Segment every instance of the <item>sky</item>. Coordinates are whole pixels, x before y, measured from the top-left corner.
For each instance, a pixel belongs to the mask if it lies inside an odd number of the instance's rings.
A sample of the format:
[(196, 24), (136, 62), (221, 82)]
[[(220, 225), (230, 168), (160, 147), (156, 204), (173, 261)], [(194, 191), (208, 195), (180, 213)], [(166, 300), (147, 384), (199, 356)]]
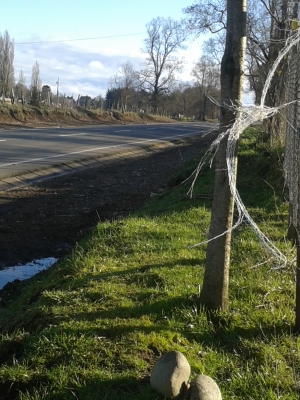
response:
[[(2, 35), (6, 29), (15, 43), (15, 52), (14, 65), (16, 82), (18, 81), (21, 68), (26, 80), (26, 85), (30, 87), (32, 67), (37, 60), (40, 68), (40, 76), (43, 85), (49, 85), (55, 94), (57, 89), (56, 83), (59, 77), (59, 92), (68, 96), (89, 95), (93, 97), (100, 95), (105, 96), (106, 91), (109, 87), (109, 80), (112, 75), (116, 74), (119, 67), (126, 62), (131, 62), (135, 70), (141, 69), (145, 55), (141, 52), (143, 41), (147, 36), (146, 31), (146, 24), (156, 17), (172, 18), (178, 20), (184, 17), (182, 9), (194, 4), (194, 0), (49, 0), (45, 1), (37, 0), (1, 0), (0, 31)], [(201, 55), (201, 44), (204, 40), (200, 37), (187, 43), (187, 50), (180, 50), (179, 56), (184, 56), (186, 62), (184, 70), (179, 79), (183, 81), (192, 81), (191, 70)]]

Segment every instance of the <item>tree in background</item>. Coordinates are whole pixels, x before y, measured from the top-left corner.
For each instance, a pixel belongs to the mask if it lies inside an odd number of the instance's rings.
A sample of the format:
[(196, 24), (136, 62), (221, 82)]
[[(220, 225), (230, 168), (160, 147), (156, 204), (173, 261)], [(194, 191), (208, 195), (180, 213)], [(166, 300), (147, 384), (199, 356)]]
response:
[(24, 102), (26, 98), (28, 90), (26, 86), (26, 80), (22, 70), (21, 68), (19, 75), (19, 79), (16, 85), (15, 86), (15, 95), (17, 99), (22, 99), (22, 102)]
[(180, 115), (188, 116), (193, 113), (191, 112), (191, 108), (195, 100), (195, 99), (188, 90), (191, 86), (187, 83), (180, 82), (167, 94), (161, 94), (161, 103), (166, 115), (176, 119), (178, 119)]
[(131, 63), (127, 61), (126, 63), (122, 64), (117, 73), (111, 77), (109, 82), (110, 84), (111, 90), (118, 94), (119, 99), (117, 100), (119, 103), (122, 111), (127, 111), (128, 107), (128, 101), (134, 97), (136, 86), (137, 88), (137, 75), (136, 70), (135, 72)]
[[(294, 9), (297, 5), (297, 0), (248, 0), (247, 23), (247, 34), (246, 65), (245, 72), (248, 78), (250, 89), (254, 91), (256, 105), (260, 102), (263, 87), (269, 70), (276, 59), (280, 51), (284, 46), (294, 13)], [(226, 20), (226, 0), (199, 0), (193, 5), (184, 10), (187, 16), (187, 22), (190, 29), (197, 36), (202, 33), (209, 32), (215, 34), (204, 45), (204, 55), (214, 54), (217, 59), (225, 44)], [(270, 88), (267, 94), (265, 105), (272, 107), (277, 106), (281, 104), (285, 101), (287, 84), (286, 83), (287, 59), (282, 61), (277, 74), (273, 77)], [(284, 140), (285, 128), (285, 120), (279, 113), (267, 121), (267, 127), (269, 134), (271, 144), (282, 144)]]
[(4, 36), (0, 35), (0, 94), (6, 96), (10, 95), (15, 83), (14, 78), (14, 69), (13, 65), (14, 57), (14, 41), (10, 37), (8, 31), (5, 31), (3, 35)]
[(202, 56), (195, 65), (192, 71), (192, 75), (196, 81), (196, 86), (199, 90), (200, 103), (199, 120), (205, 120), (208, 100), (208, 96), (212, 94), (212, 91), (214, 91), (220, 87), (220, 71), (219, 67), (215, 62), (211, 61), (204, 56)]
[(121, 94), (120, 89), (111, 88), (106, 91), (105, 100), (105, 104), (107, 109), (116, 109), (116, 111), (119, 107), (119, 103), (121, 98)]
[[(233, 217), (234, 202), (229, 185), (228, 172), (226, 159), (227, 143), (227, 135), (221, 142), (216, 157), (213, 203), (206, 256), (206, 263), (202, 289), (200, 295), (200, 304), (208, 311), (222, 310), (226, 311), (228, 307), (229, 270), (231, 243), (231, 232)], [(225, 132), (234, 122), (236, 117), (232, 109), (226, 106), (233, 104), (240, 104), (242, 100), (242, 93), (244, 69), (244, 57), (246, 45), (246, 0), (227, 0), (226, 43), (221, 65), (221, 99), (220, 122), (220, 133)]]
[(144, 47), (141, 51), (147, 55), (144, 69), (139, 71), (138, 78), (141, 85), (139, 86), (151, 94), (151, 103), (154, 110), (158, 110), (160, 95), (169, 91), (172, 87), (176, 78), (175, 74), (182, 70), (184, 61), (173, 55), (179, 50), (184, 48), (183, 42), (187, 39), (188, 32), (182, 22), (175, 21), (170, 18), (166, 19), (158, 17), (146, 25), (148, 37), (144, 41)]
[(99, 95), (94, 98), (92, 103), (94, 108), (98, 108), (102, 109), (103, 107), (104, 102), (104, 98), (101, 96), (103, 95)]
[(39, 104), (40, 100), (40, 95), (42, 86), (42, 82), (40, 78), (40, 71), (38, 62), (36, 61), (32, 68), (31, 85), (31, 104), (36, 106)]
[(40, 97), (43, 102), (48, 105), (51, 105), (52, 95), (51, 89), (49, 85), (43, 85), (41, 91)]
[[(249, 7), (247, 28), (248, 32), (247, 61), (251, 84), (256, 96), (256, 102), (259, 103), (263, 86), (267, 75), (272, 64), (277, 58), (280, 51), (285, 45), (285, 41), (290, 30), (290, 22), (293, 16), (295, 4), (295, 0), (271, 0), (267, 2), (263, 0), (256, 2), (252, 0)], [(286, 69), (287, 62), (283, 62), (280, 68), (280, 73), (273, 78), (273, 83), (267, 94), (266, 105), (275, 106), (278, 102), (277, 98), (282, 92), (279, 87), (282, 83), (283, 69)]]

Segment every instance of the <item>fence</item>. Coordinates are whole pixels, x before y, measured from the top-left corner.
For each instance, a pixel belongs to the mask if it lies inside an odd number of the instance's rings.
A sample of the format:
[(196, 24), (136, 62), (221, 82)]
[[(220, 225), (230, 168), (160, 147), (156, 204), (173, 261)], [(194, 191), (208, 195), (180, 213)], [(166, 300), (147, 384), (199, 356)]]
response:
[(286, 185), (288, 190), (290, 209), (290, 226), (294, 228), (300, 239), (300, 192), (299, 188), (300, 164), (300, 47), (298, 42), (292, 49), (289, 56), (288, 91), (288, 103), (293, 102), (287, 106), (287, 124), (285, 148), (284, 172)]

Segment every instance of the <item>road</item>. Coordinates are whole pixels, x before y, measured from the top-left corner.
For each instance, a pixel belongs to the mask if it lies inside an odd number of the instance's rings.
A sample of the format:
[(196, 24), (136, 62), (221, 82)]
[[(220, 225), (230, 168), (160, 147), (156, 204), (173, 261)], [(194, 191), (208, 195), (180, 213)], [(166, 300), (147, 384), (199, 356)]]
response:
[(2, 183), (10, 177), (47, 169), (53, 167), (61, 167), (73, 162), (83, 162), (83, 160), (94, 159), (109, 153), (113, 153), (136, 148), (157, 142), (164, 142), (187, 136), (204, 133), (213, 128), (213, 124), (204, 123), (191, 123), (136, 125), (95, 126), (79, 127), (31, 129), (0, 130), (0, 179)]

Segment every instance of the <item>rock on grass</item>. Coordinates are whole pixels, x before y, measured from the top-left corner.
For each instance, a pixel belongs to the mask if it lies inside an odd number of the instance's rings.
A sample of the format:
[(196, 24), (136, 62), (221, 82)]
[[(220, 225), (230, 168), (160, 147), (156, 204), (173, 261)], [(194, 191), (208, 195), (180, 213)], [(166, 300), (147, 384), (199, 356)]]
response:
[(197, 375), (192, 381), (190, 385), (189, 394), (188, 400), (222, 400), (222, 396), (219, 388), (217, 384), (213, 379), (208, 376), (204, 375)]
[(161, 394), (171, 399), (183, 394), (187, 388), (191, 370), (190, 366), (185, 356), (181, 353), (177, 351), (170, 351), (172, 352), (165, 353), (154, 365), (150, 379), (150, 383), (153, 389), (157, 391)]

